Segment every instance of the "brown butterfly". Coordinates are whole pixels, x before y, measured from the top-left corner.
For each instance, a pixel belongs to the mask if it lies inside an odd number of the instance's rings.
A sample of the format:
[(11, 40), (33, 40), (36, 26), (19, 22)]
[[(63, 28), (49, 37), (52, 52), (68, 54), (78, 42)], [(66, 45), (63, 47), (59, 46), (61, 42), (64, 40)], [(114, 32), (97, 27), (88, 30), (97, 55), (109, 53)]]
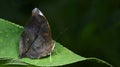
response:
[(50, 55), (52, 51), (54, 48), (54, 46), (52, 42), (51, 33), (50, 27), (48, 23), (48, 22), (43, 14), (38, 8), (34, 8), (32, 11), (32, 17), (31, 17), (29, 22), (28, 22), (24, 28), (24, 30), (21, 35), (19, 46), (19, 57), (21, 58), (25, 57), (32, 58), (40, 58)]

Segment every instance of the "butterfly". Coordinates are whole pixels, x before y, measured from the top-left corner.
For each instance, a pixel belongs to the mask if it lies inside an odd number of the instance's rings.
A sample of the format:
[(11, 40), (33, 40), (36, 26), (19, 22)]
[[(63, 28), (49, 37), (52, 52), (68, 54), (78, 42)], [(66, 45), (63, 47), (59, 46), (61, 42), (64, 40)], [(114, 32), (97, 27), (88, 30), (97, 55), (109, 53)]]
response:
[(43, 14), (38, 8), (34, 8), (32, 11), (32, 15), (29, 21), (25, 26), (20, 38), (19, 45), (19, 57), (22, 58), (26, 57), (31, 58), (40, 58), (45, 57), (49, 55), (50, 55), (53, 50), (55, 46), (52, 42), (51, 31), (49, 24), (47, 20)]

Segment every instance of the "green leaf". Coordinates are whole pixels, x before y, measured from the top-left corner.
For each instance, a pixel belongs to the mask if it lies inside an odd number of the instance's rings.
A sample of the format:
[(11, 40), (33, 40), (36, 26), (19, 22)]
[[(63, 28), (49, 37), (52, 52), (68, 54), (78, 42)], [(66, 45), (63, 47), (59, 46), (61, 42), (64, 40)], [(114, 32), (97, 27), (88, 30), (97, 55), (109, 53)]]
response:
[(20, 59), (18, 58), (19, 50), (18, 52), (19, 40), (20, 36), (23, 30), (23, 27), (10, 22), (2, 19), (0, 19), (0, 59), (1, 57), (0, 61), (7, 60), (7, 61), (3, 63), (9, 65), (12, 65), (10, 64), (15, 65), (27, 65), (42, 66), (60, 66), (73, 63), (80, 61), (89, 60), (97, 60), (94, 62), (101, 63), (102, 63), (112, 67), (113, 66), (108, 63), (99, 59), (95, 58), (86, 58), (78, 55), (69, 50), (58, 43), (54, 41), (56, 46), (55, 47), (54, 51), (52, 52), (51, 56), (39, 59), (34, 59), (24, 58)]

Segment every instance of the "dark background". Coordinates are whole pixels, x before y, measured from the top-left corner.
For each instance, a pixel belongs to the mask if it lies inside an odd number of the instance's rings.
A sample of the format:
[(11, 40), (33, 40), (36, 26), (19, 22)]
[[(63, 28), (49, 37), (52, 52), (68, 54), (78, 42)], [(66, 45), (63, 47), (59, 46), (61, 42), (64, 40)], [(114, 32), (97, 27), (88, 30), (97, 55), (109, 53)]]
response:
[[(120, 67), (120, 1), (118, 0), (0, 0), (0, 18), (2, 18), (13, 22), (20, 25), (24, 26), (29, 19), (30, 18), (32, 9), (35, 7), (39, 8), (41, 10), (48, 20), (51, 27), (53, 39), (60, 43), (69, 49), (78, 54), (85, 57), (94, 57), (105, 60), (106, 61), (110, 63), (116, 67)], [(83, 65), (83, 66), (85, 65), (80, 62), (79, 62), (77, 63), (75, 63), (67, 66)], [(90, 64), (89, 62), (88, 65)]]

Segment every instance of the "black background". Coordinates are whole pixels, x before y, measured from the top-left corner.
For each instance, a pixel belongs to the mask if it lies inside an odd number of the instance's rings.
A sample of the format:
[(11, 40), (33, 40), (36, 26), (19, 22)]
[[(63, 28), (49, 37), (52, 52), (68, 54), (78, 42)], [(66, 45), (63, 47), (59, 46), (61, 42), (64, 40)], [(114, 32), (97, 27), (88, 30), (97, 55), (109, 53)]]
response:
[[(60, 43), (69, 49), (78, 54), (85, 57), (94, 57), (102, 59), (110, 63), (116, 67), (120, 67), (120, 23), (120, 1), (118, 0), (0, 0), (0, 18), (2, 18), (13, 22), (20, 25), (24, 26), (28, 21), (30, 18), (32, 9), (36, 7), (40, 9), (46, 17), (48, 20), (51, 27), (53, 39)], [(95, 64), (91, 63), (78, 62), (73, 64), (67, 65), (68, 66), (82, 65), (87, 67), (87, 65), (85, 64), (91, 65), (95, 66), (93, 65)], [(96, 66), (98, 67), (100, 65)]]

